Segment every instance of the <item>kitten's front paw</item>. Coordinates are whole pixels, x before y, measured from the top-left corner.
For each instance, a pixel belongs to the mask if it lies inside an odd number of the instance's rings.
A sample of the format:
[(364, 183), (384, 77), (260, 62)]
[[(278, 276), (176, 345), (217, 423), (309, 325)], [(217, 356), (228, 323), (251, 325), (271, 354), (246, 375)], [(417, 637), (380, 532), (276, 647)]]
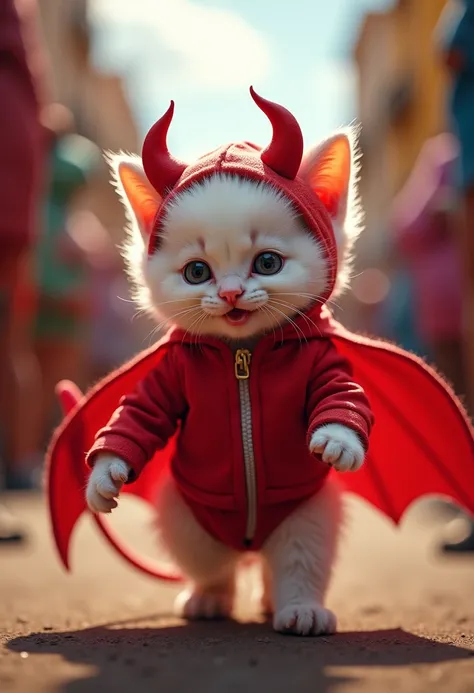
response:
[(337, 621), (333, 612), (323, 607), (316, 603), (309, 603), (292, 606), (286, 606), (275, 614), (273, 624), (275, 630), (285, 634), (291, 634), (303, 636), (311, 636), (336, 633), (337, 627)]
[(118, 458), (108, 455), (104, 455), (97, 459), (93, 467), (88, 483), (86, 493), (86, 498), (88, 506), (93, 513), (110, 513), (117, 505), (116, 497), (118, 496), (123, 484), (128, 478), (130, 470), (128, 464)]
[(189, 620), (211, 620), (226, 619), (230, 617), (233, 606), (233, 594), (226, 591), (213, 591), (204, 589), (194, 588), (185, 590), (178, 595), (175, 602), (175, 610), (178, 615)]
[(310, 452), (321, 454), (323, 461), (332, 466), (339, 472), (356, 471), (362, 466), (365, 456), (364, 448), (358, 436), (353, 430), (345, 426), (338, 424), (328, 424), (319, 428), (313, 433), (310, 444)]

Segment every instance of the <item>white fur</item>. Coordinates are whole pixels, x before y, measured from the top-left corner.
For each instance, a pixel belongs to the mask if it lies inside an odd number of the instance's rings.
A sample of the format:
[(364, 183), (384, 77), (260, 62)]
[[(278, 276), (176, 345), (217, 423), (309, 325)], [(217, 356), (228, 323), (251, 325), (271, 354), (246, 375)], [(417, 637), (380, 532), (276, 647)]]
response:
[(179, 614), (191, 619), (226, 617), (230, 616), (234, 603), (237, 564), (240, 557), (238, 553), (213, 539), (196, 521), (189, 508), (176, 488), (171, 478), (162, 486), (158, 503), (158, 525), (162, 541), (166, 547), (169, 554), (189, 579), (189, 585), (177, 598), (175, 608)]
[(311, 452), (321, 454), (323, 461), (331, 465), (339, 472), (356, 471), (362, 466), (364, 460), (365, 454), (364, 448), (356, 433), (351, 429), (339, 424), (328, 424), (321, 427), (314, 432), (311, 438), (310, 447)]
[[(326, 289), (328, 274), (322, 250), (282, 195), (269, 186), (229, 176), (217, 175), (185, 192), (167, 209), (160, 250), (148, 259), (138, 223), (132, 224), (125, 252), (129, 275), (135, 287), (134, 295), (141, 308), (151, 313), (164, 324), (171, 322), (198, 334), (213, 334), (231, 338), (246, 337), (274, 329), (284, 317), (297, 314), (308, 306), (313, 296), (316, 301)], [(253, 312), (247, 325), (235, 328), (221, 318), (230, 308), (218, 294), (220, 282), (230, 274), (238, 277), (246, 290), (235, 306)], [(249, 276), (253, 259), (260, 252), (269, 249), (278, 251), (287, 258), (284, 268), (279, 274), (271, 276)], [(194, 286), (187, 284), (181, 274), (182, 267), (192, 259), (202, 259), (212, 267), (216, 282)]]
[(325, 597), (336, 552), (338, 539), (342, 518), (342, 507), (340, 489), (335, 481), (328, 481), (320, 492), (304, 503), (277, 528), (266, 542), (262, 552), (268, 563), (272, 576), (272, 595), (274, 611), (274, 630), (301, 635), (316, 635), (336, 632), (336, 619), (333, 613), (324, 606)]
[(346, 193), (341, 203), (338, 216), (332, 219), (338, 255), (338, 271), (336, 284), (332, 293), (333, 299), (349, 288), (354, 259), (353, 253), (355, 244), (364, 227), (364, 214), (359, 195), (358, 184), (359, 180), (361, 155), (358, 144), (360, 126), (353, 125), (341, 129), (328, 138), (305, 153), (299, 172), (302, 177), (307, 177), (315, 165), (324, 161), (325, 153), (330, 149), (330, 145), (339, 138), (347, 138), (350, 146), (351, 158)]
[[(142, 224), (138, 210), (134, 209), (130, 202), (121, 179), (120, 170), (121, 166), (129, 166), (139, 174), (143, 180), (143, 184), (147, 186), (151, 194), (155, 193), (152, 187), (147, 181), (143, 167), (142, 161), (139, 156), (123, 152), (116, 154), (107, 151), (106, 160), (110, 167), (112, 178), (111, 182), (124, 206), (128, 224), (126, 228), (126, 239), (123, 245), (123, 253), (126, 265), (126, 271), (132, 287), (132, 297), (140, 308), (146, 310), (151, 310), (151, 300), (149, 288), (145, 279), (145, 270), (147, 262), (147, 231)], [(157, 208), (160, 201), (157, 197)]]
[[(179, 195), (165, 210), (160, 249), (148, 259), (146, 243), (150, 217), (130, 202), (121, 178), (127, 167), (139, 177), (148, 204), (160, 205), (159, 197), (147, 181), (139, 158), (122, 154), (109, 157), (117, 187), (131, 220), (124, 252), (137, 303), (163, 323), (175, 323), (196, 336), (210, 333), (227, 339), (257, 337), (304, 311), (326, 291), (328, 275), (324, 253), (287, 200), (270, 186), (219, 174)], [(334, 558), (341, 519), (341, 500), (337, 485), (330, 480), (317, 495), (305, 502), (272, 533), (261, 552), (263, 573), (262, 608), (274, 614), (274, 628), (279, 631), (307, 635), (335, 632), (337, 619), (323, 604)], [(191, 582), (176, 604), (186, 618), (213, 618), (229, 616), (233, 607), (237, 569), (243, 555), (215, 541), (197, 522), (170, 478), (162, 489), (158, 504), (160, 532), (168, 553)], [(338, 255), (338, 278), (335, 292), (341, 291), (349, 282), (351, 249), (361, 229), (361, 216), (356, 189), (355, 131), (351, 129), (338, 133), (305, 155), (300, 172), (316, 189), (331, 185), (331, 176), (336, 177), (341, 191), (337, 216), (333, 219)], [(358, 469), (364, 461), (364, 448), (355, 432), (341, 425), (329, 424), (314, 431), (309, 448), (340, 473)], [(110, 512), (117, 504), (115, 500), (130, 471), (125, 462), (105, 454), (97, 459), (85, 493), (92, 512)], [(231, 277), (244, 288), (235, 306), (253, 312), (245, 326), (231, 326), (223, 317), (230, 307), (219, 295), (219, 288)], [(254, 256), (265, 250), (277, 251), (287, 259), (281, 273), (271, 276), (258, 276), (251, 272)], [(194, 258), (207, 262), (213, 271), (213, 280), (195, 287), (183, 281), (182, 268)], [(352, 157), (351, 168), (333, 158), (341, 137), (351, 144)]]
[(88, 505), (92, 512), (110, 513), (117, 505), (115, 498), (119, 495), (121, 489), (129, 474), (129, 466), (121, 460), (113, 456), (104, 453), (95, 463), (88, 481), (86, 493), (86, 498)]
[[(323, 605), (335, 555), (342, 516), (340, 490), (336, 482), (328, 480), (322, 490), (303, 504), (276, 529), (266, 542), (261, 552), (264, 563), (264, 588), (261, 595), (261, 607), (264, 613), (274, 613), (273, 622), (275, 630), (300, 635), (316, 635), (336, 632), (336, 616)], [(162, 487), (158, 503), (158, 524), (162, 541), (170, 556), (189, 580), (189, 585), (177, 598), (175, 606), (178, 613), (188, 619), (204, 619), (225, 618), (231, 615), (235, 596), (237, 570), (241, 556), (234, 550), (213, 539), (198, 523), (170, 477)], [(325, 453), (332, 449), (326, 459), (341, 471), (358, 468), (362, 464), (364, 452), (361, 443), (354, 432), (342, 426), (329, 424), (317, 430), (311, 439), (311, 449)], [(128, 466), (121, 460), (105, 455), (97, 460), (88, 483), (87, 499), (92, 512), (110, 512), (116, 505), (115, 498), (128, 474)]]
[[(217, 334), (224, 328), (228, 337), (236, 337), (235, 329), (221, 323), (217, 330), (214, 317), (223, 310), (223, 304), (211, 287), (191, 287), (183, 282), (176, 268), (177, 248), (183, 253), (178, 258), (184, 262), (194, 251), (202, 259), (210, 260), (217, 277), (236, 271), (239, 276), (246, 277), (248, 272), (251, 231), (256, 230), (262, 246), (278, 239), (276, 250), (290, 251), (290, 261), (284, 273), (249, 283), (242, 304), (242, 308), (258, 310), (267, 302), (266, 293), (283, 292), (291, 284), (289, 293), (300, 292), (317, 296), (325, 292), (327, 281), (327, 273), (322, 250), (308, 233), (290, 205), (279, 192), (265, 184), (260, 184), (227, 175), (217, 175), (200, 185), (194, 186), (178, 197), (168, 209), (162, 234), (164, 241), (162, 249), (149, 260), (147, 253), (146, 230), (141, 222), (139, 211), (132, 207), (121, 180), (120, 166), (129, 166), (141, 177), (157, 207), (161, 200), (147, 180), (139, 157), (121, 152), (107, 155), (116, 189), (125, 206), (129, 223), (126, 241), (123, 248), (128, 273), (133, 289), (133, 296), (140, 308), (165, 323), (171, 321), (187, 329), (196, 320), (200, 334)], [(298, 174), (309, 179), (316, 166), (320, 165), (324, 182), (324, 163), (331, 158), (331, 145), (339, 139), (346, 139), (350, 145), (351, 159), (345, 194), (339, 206), (339, 214), (332, 220), (337, 246), (338, 274), (332, 296), (336, 297), (349, 286), (352, 268), (354, 245), (363, 228), (363, 214), (358, 193), (359, 151), (357, 145), (358, 129), (354, 126), (342, 129), (306, 153)], [(279, 320), (276, 316), (278, 309), (286, 315), (291, 313), (289, 308), (273, 303), (273, 318), (265, 311), (259, 310), (245, 328), (247, 333), (275, 328)], [(295, 304), (293, 313), (305, 308), (305, 302), (294, 296), (282, 295), (273, 299)], [(202, 248), (196, 244), (199, 238), (204, 239), (210, 257), (202, 257)], [(240, 327), (239, 336), (246, 336)], [(229, 247), (234, 251), (231, 257), (228, 251)]]
[[(262, 595), (262, 606), (265, 612), (274, 612), (274, 626), (276, 630), (306, 635), (334, 632), (337, 623), (334, 615), (323, 606), (335, 554), (342, 512), (339, 486), (331, 480), (319, 493), (303, 504), (276, 529), (264, 545), (261, 554), (264, 563), (266, 588)], [(175, 606), (178, 612), (190, 619), (224, 617), (231, 615), (235, 594), (236, 571), (240, 558), (239, 554), (217, 542), (201, 529), (170, 478), (162, 488), (158, 505), (161, 536), (170, 554), (190, 579), (190, 586), (178, 596)]]

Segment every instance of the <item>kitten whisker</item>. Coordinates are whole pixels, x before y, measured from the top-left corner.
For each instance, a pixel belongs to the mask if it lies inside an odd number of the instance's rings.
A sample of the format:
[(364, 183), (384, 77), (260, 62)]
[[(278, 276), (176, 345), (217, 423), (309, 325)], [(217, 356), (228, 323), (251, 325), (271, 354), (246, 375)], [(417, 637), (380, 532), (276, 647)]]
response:
[[(343, 307), (338, 304), (335, 299), (329, 298), (325, 300), (323, 300), (319, 297), (314, 297), (314, 301), (322, 305), (328, 304), (331, 305), (331, 304), (335, 306), (336, 308), (342, 312), (344, 311)], [(318, 283), (316, 282), (310, 282), (313, 283)]]
[(301, 348), (302, 342), (302, 337), (305, 342), (308, 342), (304, 334), (304, 333), (298, 325), (288, 316), (282, 311), (275, 306), (270, 305), (269, 308), (275, 312), (283, 316), (286, 322), (290, 323), (298, 337), (299, 342)]
[[(131, 319), (132, 321), (136, 320), (139, 316), (143, 315), (149, 312), (148, 308), (141, 307), (137, 307)], [(136, 304), (136, 300), (132, 298), (126, 298), (119, 295), (115, 297), (120, 301), (125, 303)]]
[(196, 303), (194, 307), (200, 306), (201, 304), (201, 299), (199, 298), (193, 298), (185, 297), (185, 298), (170, 300), (157, 303), (155, 307), (158, 308), (164, 305), (170, 304), (173, 303), (186, 302), (195, 301)]
[(271, 295), (274, 296), (295, 296), (308, 299), (309, 301), (324, 303), (321, 299), (319, 295), (313, 293), (305, 292), (272, 292)]
[(195, 337), (194, 342), (196, 347), (200, 347), (201, 353), (203, 349), (201, 339), (200, 341), (201, 335), (201, 330), (202, 326), (206, 319), (207, 315), (203, 312), (199, 318), (193, 323), (194, 329), (194, 335)]
[[(316, 301), (322, 305), (325, 303), (334, 305), (337, 308), (343, 312), (343, 307), (338, 304), (335, 299), (334, 299), (330, 297), (324, 301), (318, 297), (319, 298), (315, 298)], [(307, 283), (312, 284), (316, 284), (320, 285), (320, 280), (311, 280)]]
[(201, 320), (196, 327), (196, 346), (198, 346), (198, 344), (202, 354), (203, 350), (202, 341), (198, 341), (202, 334), (200, 330), (201, 327), (205, 321), (208, 316), (203, 311)]
[(351, 280), (359, 277), (363, 275), (361, 274), (364, 274), (364, 270), (353, 274), (349, 274), (348, 276), (348, 280)]
[(312, 326), (316, 328), (320, 334), (322, 333), (318, 325), (308, 316), (292, 304), (282, 301), (275, 301), (274, 299), (270, 299), (275, 303), (291, 310), (293, 310), (303, 318), (308, 326)]
[(301, 346), (301, 339), (300, 335), (301, 335), (306, 343), (307, 341), (303, 331), (301, 329), (293, 320), (277, 307), (273, 305), (271, 301), (268, 302), (267, 307), (277, 313), (283, 316), (284, 320), (290, 323), (293, 327), (299, 339)]
[[(199, 307), (200, 307), (200, 299), (192, 299), (188, 298), (184, 298), (172, 300), (165, 301), (155, 304), (157, 309), (164, 305), (185, 302), (190, 303), (188, 302), (195, 300), (197, 305), (190, 306), (190, 310)], [(159, 328), (160, 329), (168, 322), (181, 315), (184, 313), (178, 313), (173, 316), (166, 318), (160, 323)], [(137, 312), (137, 316), (141, 312), (145, 313), (148, 312), (147, 309), (142, 309)], [(155, 327), (154, 330), (148, 337), (150, 337), (159, 330)]]
[[(268, 310), (265, 305), (263, 305), (256, 309), (259, 311), (261, 311), (267, 314), (272, 318), (273, 317), (271, 311)], [(272, 325), (271, 327), (274, 338), (276, 339), (275, 327)], [(281, 325), (279, 325), (280, 329), (282, 333), (282, 339), (283, 337), (283, 331)]]
[[(186, 330), (184, 334), (182, 339), (182, 343), (183, 343), (188, 333), (190, 333), (192, 327), (197, 324), (197, 325), (205, 319), (206, 315), (203, 310), (201, 310), (198, 315), (191, 323)], [(199, 335), (193, 332), (193, 337), (197, 337)], [(196, 342), (196, 347), (197, 345), (197, 340)]]
[(132, 323), (134, 321), (143, 315), (145, 315), (150, 312), (149, 311), (148, 309), (140, 308), (138, 308), (134, 313), (131, 319)]
[[(278, 326), (281, 334), (280, 343), (283, 344), (284, 340), (284, 328), (283, 330), (284, 324), (281, 320), (278, 320)], [(272, 311), (270, 310), (270, 306), (267, 306), (267, 309), (272, 319), (274, 317)]]
[(184, 316), (195, 311), (199, 309), (199, 306), (192, 306), (177, 312), (173, 315), (166, 318), (156, 325), (151, 331), (145, 339), (151, 340), (165, 325), (169, 323), (175, 319), (175, 318)]

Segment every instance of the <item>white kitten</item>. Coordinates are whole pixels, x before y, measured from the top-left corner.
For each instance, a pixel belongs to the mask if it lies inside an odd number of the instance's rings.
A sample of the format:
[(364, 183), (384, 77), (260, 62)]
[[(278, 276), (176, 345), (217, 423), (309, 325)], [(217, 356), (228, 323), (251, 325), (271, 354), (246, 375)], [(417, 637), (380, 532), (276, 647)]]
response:
[[(111, 159), (117, 186), (130, 215), (131, 227), (125, 253), (138, 304), (164, 323), (175, 324), (196, 335), (213, 335), (227, 339), (255, 339), (304, 311), (325, 291), (328, 275), (324, 253), (285, 198), (270, 186), (219, 174), (177, 196), (166, 213), (160, 248), (151, 258), (147, 257), (146, 242), (153, 214), (162, 200), (146, 179), (139, 157), (120, 155)], [(318, 494), (304, 503), (273, 532), (261, 551), (266, 577), (263, 604), (274, 611), (274, 629), (304, 635), (335, 632), (336, 618), (323, 604), (334, 558), (341, 516), (341, 500), (337, 485), (329, 480)], [(158, 507), (162, 535), (170, 553), (190, 582), (190, 587), (179, 599), (180, 608), (188, 618), (210, 618), (230, 615), (233, 603), (236, 568), (243, 555), (217, 542), (199, 526), (171, 479), (162, 489)], [(328, 187), (337, 197), (333, 220), (338, 249), (338, 293), (347, 285), (350, 251), (360, 229), (360, 215), (355, 190), (355, 161), (352, 131), (341, 131), (305, 156), (300, 171), (319, 193)], [(327, 424), (314, 432), (309, 447), (339, 472), (354, 471), (363, 464), (364, 447), (354, 431), (338, 424)], [(125, 462), (104, 454), (96, 460), (87, 489), (87, 501), (92, 512), (111, 512), (129, 470)], [(264, 251), (286, 257), (284, 269), (276, 274), (249, 274), (249, 264)], [(179, 270), (198, 258), (201, 265), (192, 265), (190, 272), (212, 272), (213, 281), (202, 284), (185, 282)], [(232, 293), (237, 309), (247, 312), (245, 319), (223, 319), (229, 308), (227, 298)]]

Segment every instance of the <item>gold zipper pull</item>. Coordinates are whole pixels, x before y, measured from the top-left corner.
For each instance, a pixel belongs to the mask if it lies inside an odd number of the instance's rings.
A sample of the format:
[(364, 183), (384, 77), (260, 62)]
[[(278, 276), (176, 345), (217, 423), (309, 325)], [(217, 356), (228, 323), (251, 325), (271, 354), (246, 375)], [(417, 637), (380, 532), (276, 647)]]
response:
[(235, 377), (239, 380), (245, 380), (249, 378), (250, 374), (250, 370), (251, 352), (246, 349), (237, 349), (235, 356)]

